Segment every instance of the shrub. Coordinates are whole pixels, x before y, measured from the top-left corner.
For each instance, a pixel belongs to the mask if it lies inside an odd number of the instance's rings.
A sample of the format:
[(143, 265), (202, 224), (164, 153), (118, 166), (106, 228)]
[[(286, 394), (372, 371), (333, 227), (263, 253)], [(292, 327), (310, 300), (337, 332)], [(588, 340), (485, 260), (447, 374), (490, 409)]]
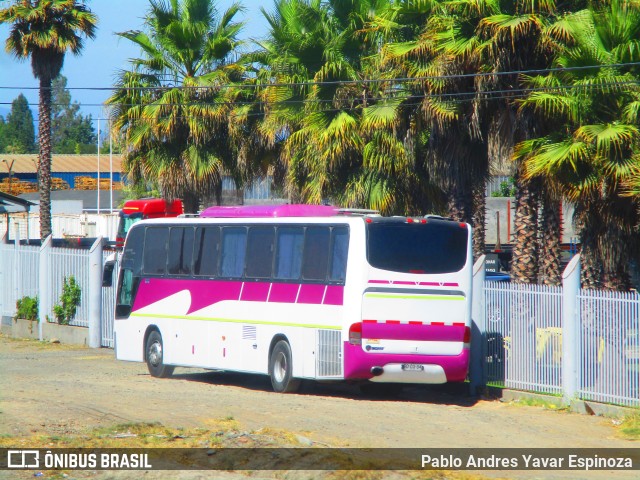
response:
[(38, 296), (33, 297), (25, 296), (16, 301), (16, 314), (15, 318), (21, 318), (31, 320), (38, 320)]
[(516, 190), (513, 177), (506, 181), (502, 181), (500, 184), (499, 190), (493, 191), (491, 194), (492, 197), (506, 197), (515, 196)]
[(60, 302), (53, 307), (54, 314), (59, 324), (64, 325), (68, 325), (75, 315), (81, 300), (81, 290), (73, 275), (64, 278), (64, 281), (62, 293), (60, 297)]

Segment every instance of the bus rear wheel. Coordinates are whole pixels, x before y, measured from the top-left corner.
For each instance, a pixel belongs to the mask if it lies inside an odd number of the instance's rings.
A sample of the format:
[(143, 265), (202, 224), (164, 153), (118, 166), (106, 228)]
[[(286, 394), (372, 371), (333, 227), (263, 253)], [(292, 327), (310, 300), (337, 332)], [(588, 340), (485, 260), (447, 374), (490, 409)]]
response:
[(275, 346), (271, 354), (269, 362), (269, 373), (271, 380), (272, 386), (275, 392), (284, 393), (292, 393), (298, 390), (300, 386), (300, 380), (292, 377), (292, 357), (290, 345), (284, 340), (279, 340)]
[(161, 378), (166, 378), (172, 375), (175, 367), (166, 365), (163, 362), (163, 343), (161, 334), (157, 331), (152, 331), (148, 337), (145, 348), (146, 357), (146, 361), (149, 373), (154, 377)]

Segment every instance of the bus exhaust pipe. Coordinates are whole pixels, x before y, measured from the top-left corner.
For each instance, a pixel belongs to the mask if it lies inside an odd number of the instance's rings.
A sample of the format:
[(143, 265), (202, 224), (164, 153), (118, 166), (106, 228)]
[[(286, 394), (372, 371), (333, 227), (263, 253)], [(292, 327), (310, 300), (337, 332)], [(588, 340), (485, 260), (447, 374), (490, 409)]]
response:
[(373, 376), (378, 376), (382, 375), (384, 371), (383, 367), (377, 366), (373, 366), (370, 371)]

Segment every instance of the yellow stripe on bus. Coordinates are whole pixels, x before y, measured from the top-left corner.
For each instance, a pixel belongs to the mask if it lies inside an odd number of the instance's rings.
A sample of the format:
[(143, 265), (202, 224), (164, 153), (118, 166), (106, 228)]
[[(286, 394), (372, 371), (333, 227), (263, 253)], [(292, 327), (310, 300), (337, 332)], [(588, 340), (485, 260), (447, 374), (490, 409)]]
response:
[(343, 328), (339, 326), (329, 326), (317, 324), (305, 324), (285, 322), (274, 322), (255, 320), (236, 319), (195, 316), (173, 315), (152, 314), (136, 313), (131, 313), (129, 317), (154, 318), (181, 319), (188, 320), (199, 320), (226, 323), (237, 323), (263, 325), (285, 326), (309, 328), (316, 328), (338, 330)]

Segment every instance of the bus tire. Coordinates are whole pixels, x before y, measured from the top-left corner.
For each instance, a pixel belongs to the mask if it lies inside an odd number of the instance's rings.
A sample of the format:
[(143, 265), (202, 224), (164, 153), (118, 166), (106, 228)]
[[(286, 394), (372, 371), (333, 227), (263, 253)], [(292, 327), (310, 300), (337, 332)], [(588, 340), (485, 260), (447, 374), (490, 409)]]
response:
[(269, 362), (269, 374), (274, 391), (281, 393), (292, 393), (298, 390), (300, 386), (300, 380), (292, 377), (292, 357), (290, 345), (284, 340), (279, 340), (275, 346), (271, 354)]
[(149, 373), (154, 377), (161, 378), (166, 378), (172, 375), (175, 367), (166, 365), (163, 362), (163, 346), (162, 337), (159, 332), (154, 330), (148, 336), (145, 348), (145, 353), (146, 361)]

